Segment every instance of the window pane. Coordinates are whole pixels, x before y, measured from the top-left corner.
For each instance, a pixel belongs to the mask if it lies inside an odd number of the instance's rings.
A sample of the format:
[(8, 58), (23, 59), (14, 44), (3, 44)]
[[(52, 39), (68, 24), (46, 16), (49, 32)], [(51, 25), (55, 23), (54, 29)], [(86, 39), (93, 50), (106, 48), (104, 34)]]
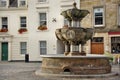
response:
[(47, 50), (46, 45), (47, 47), (46, 41), (40, 41), (40, 54), (45, 55), (43, 54), (47, 54)]
[(7, 4), (6, 0), (0, 0), (0, 7), (5, 7)]
[(95, 13), (95, 17), (102, 16), (103, 16), (101, 12), (99, 13)]
[(2, 17), (2, 28), (7, 28), (8, 26), (7, 22), (8, 23), (7, 21), (7, 17)]
[(20, 45), (21, 50), (21, 54), (26, 54), (27, 52), (27, 43), (25, 42), (21, 42)]
[(101, 17), (96, 17), (95, 20), (95, 25), (99, 25), (103, 24), (103, 18)]
[(40, 20), (46, 20), (46, 13), (40, 13)]
[(40, 54), (44, 55), (45, 53), (46, 55), (46, 48), (41, 48), (40, 50)]
[(42, 25), (46, 25), (46, 21), (41, 21), (40, 24)]
[(20, 26), (22, 27), (26, 27), (26, 17), (20, 17), (20, 23), (21, 21)]
[(68, 25), (68, 23), (69, 23), (67, 19), (64, 19), (64, 25)]
[(116, 54), (120, 53), (120, 37), (111, 37), (111, 52), (114, 53), (118, 53)]
[(40, 41), (40, 47), (46, 47), (46, 41)]
[(17, 0), (9, 0), (9, 6), (12, 7), (17, 7), (18, 3), (17, 4)]
[(46, 13), (40, 13), (40, 25), (47, 25), (46, 17)]
[(26, 5), (26, 1), (24, 0), (20, 0), (20, 6), (25, 6)]

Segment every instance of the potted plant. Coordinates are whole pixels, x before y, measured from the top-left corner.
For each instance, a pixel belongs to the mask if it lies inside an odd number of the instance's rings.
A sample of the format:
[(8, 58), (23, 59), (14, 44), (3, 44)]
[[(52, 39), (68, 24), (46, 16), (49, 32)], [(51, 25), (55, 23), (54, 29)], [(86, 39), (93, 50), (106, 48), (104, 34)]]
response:
[(8, 29), (6, 28), (2, 28), (1, 30), (0, 28), (0, 32), (8, 32)]
[(38, 28), (38, 30), (47, 30), (47, 26), (45, 25), (40, 25)]
[(27, 32), (27, 29), (25, 28), (21, 28), (17, 31), (21, 34), (24, 32)]

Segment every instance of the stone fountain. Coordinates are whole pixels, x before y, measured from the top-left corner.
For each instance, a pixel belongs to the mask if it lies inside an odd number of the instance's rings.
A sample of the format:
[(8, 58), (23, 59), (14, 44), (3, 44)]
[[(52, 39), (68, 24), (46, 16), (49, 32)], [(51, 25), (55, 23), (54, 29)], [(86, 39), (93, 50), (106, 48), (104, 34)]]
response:
[[(85, 16), (89, 14), (89, 11), (85, 10), (81, 10), (76, 8), (76, 3), (73, 3), (74, 7), (73, 9), (69, 9), (65, 11), (64, 11), (60, 14), (62, 15), (69, 21), (69, 25), (65, 27), (57, 29), (56, 29), (55, 33), (58, 40), (60, 40), (64, 43), (65, 47), (65, 51), (63, 55), (55, 54), (57, 55), (43, 55), (42, 58), (43, 58), (42, 63), (41, 70), (36, 72), (37, 75), (48, 76), (54, 76), (61, 77), (66, 76), (70, 77), (71, 75), (74, 76), (88, 75), (86, 76), (93, 75), (107, 74), (111, 73), (111, 66), (109, 62), (109, 58), (105, 56), (101, 55), (89, 55), (84, 51), (83, 47), (87, 40), (91, 39), (93, 35), (94, 31), (94, 29), (90, 28), (84, 28), (80, 26), (80, 22)], [(80, 48), (81, 46), (81, 50)]]

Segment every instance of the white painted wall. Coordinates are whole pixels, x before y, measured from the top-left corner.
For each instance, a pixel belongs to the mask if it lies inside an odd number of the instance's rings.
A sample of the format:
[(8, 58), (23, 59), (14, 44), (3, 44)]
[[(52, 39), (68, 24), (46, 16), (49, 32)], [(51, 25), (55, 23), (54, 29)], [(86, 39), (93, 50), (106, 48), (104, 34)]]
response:
[[(27, 18), (28, 14), (27, 9), (22, 10), (20, 9), (3, 9), (5, 10), (0, 10), (0, 18), (3, 17), (8, 17), (8, 32), (4, 33), (0, 32), (0, 40), (1, 44), (3, 42), (8, 42), (8, 61), (15, 60), (25, 60), (25, 55), (21, 55), (20, 52), (20, 42), (24, 41), (27, 42), (28, 42), (28, 33), (30, 32), (22, 33), (24, 34), (19, 34), (18, 30), (20, 27), (20, 17), (22, 16), (26, 16)], [(1, 21), (0, 20), (0, 24), (1, 26)], [(0, 51), (1, 52), (1, 48)], [(0, 28), (1, 30), (1, 27)], [(1, 56), (1, 53), (0, 54)]]
[[(42, 40), (46, 40), (47, 42), (47, 54), (54, 54), (61, 53), (56, 51), (61, 51), (57, 49), (60, 49), (58, 44), (59, 47), (57, 47), (57, 40), (55, 35), (55, 31), (57, 28), (61, 28), (63, 25), (63, 17), (59, 14), (64, 10), (72, 8), (72, 3), (73, 5), (74, 0), (48, 0), (48, 2), (46, 3), (40, 3), (36, 2), (39, 0), (29, 0), (29, 5), (28, 14), (29, 12), (28, 16), (29, 18), (28, 22), (29, 20), (28, 26), (29, 24), (29, 51), (30, 61), (42, 60), (40, 56), (39, 45), (39, 41)], [(47, 17), (48, 23), (47, 28), (48, 26), (48, 30), (44, 31), (38, 31), (37, 29), (39, 25), (39, 12), (47, 12)], [(53, 17), (54, 18), (56, 18), (56, 22), (52, 22)], [(79, 0), (76, 0), (77, 4), (79, 4)], [(63, 51), (61, 49), (62, 53)]]

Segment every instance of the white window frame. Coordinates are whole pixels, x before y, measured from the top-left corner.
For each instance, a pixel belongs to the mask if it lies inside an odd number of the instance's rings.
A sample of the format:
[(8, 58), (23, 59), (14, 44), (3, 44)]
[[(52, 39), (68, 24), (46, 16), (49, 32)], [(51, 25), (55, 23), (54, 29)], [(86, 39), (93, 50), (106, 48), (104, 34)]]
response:
[[(27, 54), (27, 42), (20, 42), (20, 54)], [(23, 47), (23, 44), (25, 44), (25, 47)]]
[[(39, 15), (39, 22), (40, 26), (45, 24), (41, 24), (41, 22), (46, 22), (45, 26), (47, 27), (47, 13), (45, 12), (40, 12)], [(44, 13), (46, 14), (46, 18), (43, 20), (41, 20), (41, 14), (45, 14)]]
[[(6, 7), (7, 5), (7, 0), (0, 0), (0, 7)], [(5, 2), (3, 5), (2, 1)]]
[[(1, 17), (1, 28), (3, 29), (4, 28), (3, 25), (6, 25), (7, 27), (6, 28), (8, 29), (8, 17)], [(7, 22), (5, 23), (4, 24), (2, 20), (3, 18), (7, 18)]]
[[(104, 7), (97, 7), (93, 8), (93, 14), (94, 14), (93, 18), (94, 20), (93, 21), (94, 27), (104, 27), (105, 25), (105, 12)], [(103, 22), (102, 23), (104, 24), (95, 24), (95, 13), (102, 13), (102, 16), (98, 16), (98, 17), (102, 17), (103, 18)]]
[[(26, 28), (27, 26), (27, 18), (26, 16), (20, 16), (20, 23), (20, 28)], [(22, 17), (26, 18), (26, 20), (23, 24), (22, 22), (22, 19), (21, 18), (24, 18)], [(24, 26), (21, 26), (22, 25), (26, 25), (26, 26), (22, 27)]]
[[(44, 41), (40, 41), (39, 43), (40, 51), (40, 55), (46, 55), (47, 53), (47, 41), (44, 40)], [(44, 45), (42, 45), (43, 42), (46, 44)], [(44, 51), (45, 50), (45, 52), (41, 52)]]

